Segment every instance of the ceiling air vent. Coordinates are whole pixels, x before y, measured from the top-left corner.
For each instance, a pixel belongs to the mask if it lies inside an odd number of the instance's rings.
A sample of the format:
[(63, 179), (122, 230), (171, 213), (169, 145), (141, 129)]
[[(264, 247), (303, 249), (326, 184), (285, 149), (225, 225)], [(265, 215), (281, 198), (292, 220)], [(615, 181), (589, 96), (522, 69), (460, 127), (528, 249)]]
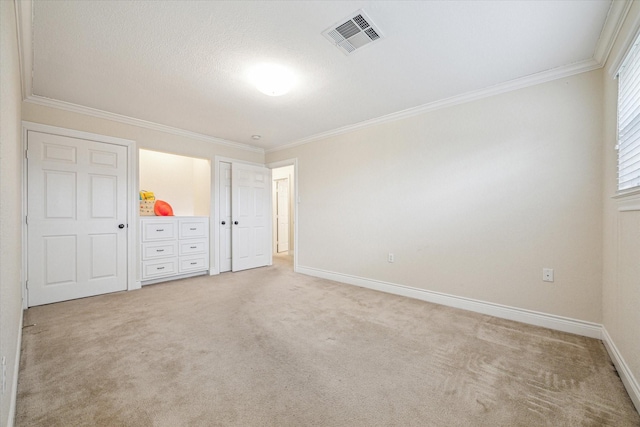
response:
[(347, 55), (364, 46), (382, 38), (382, 34), (372, 21), (363, 10), (359, 10), (322, 32), (323, 35), (344, 53)]

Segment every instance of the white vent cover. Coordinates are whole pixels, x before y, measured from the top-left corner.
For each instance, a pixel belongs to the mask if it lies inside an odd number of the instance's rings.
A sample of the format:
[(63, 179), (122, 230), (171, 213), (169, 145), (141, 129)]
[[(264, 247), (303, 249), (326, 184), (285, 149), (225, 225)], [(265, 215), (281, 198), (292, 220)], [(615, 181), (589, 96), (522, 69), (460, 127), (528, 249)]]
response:
[(349, 16), (328, 28), (321, 34), (347, 55), (364, 46), (382, 38), (382, 34), (372, 21), (363, 10), (358, 10)]

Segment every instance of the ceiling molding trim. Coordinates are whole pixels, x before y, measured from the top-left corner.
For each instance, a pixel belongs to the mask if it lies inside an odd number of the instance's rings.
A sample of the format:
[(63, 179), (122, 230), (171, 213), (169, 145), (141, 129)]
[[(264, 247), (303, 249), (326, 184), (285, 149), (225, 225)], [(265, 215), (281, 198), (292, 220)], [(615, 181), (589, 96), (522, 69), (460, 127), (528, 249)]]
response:
[(565, 66), (556, 68), (479, 90), (470, 92), (442, 100), (407, 109), (369, 120), (320, 133), (283, 145), (265, 150), (266, 153), (275, 152), (331, 137), (340, 135), (371, 126), (403, 119), (445, 108), (478, 100), (500, 94), (544, 83), (601, 68), (601, 64), (596, 59), (590, 59)]
[(635, 18), (630, 24), (630, 30), (625, 38), (621, 41), (620, 48), (615, 57), (610, 60), (607, 70), (611, 77), (616, 77), (624, 60), (627, 56), (640, 30), (640, 14), (637, 14)]
[(594, 57), (603, 67), (607, 60), (617, 38), (620, 30), (633, 3), (633, 0), (613, 0), (603, 27), (595, 50)]
[(227, 140), (198, 133), (161, 124), (101, 110), (53, 99), (34, 95), (26, 97), (25, 102), (31, 103), (37, 105), (54, 108), (117, 122), (167, 133), (233, 148), (252, 152), (265, 153), (264, 149), (241, 143)]
[(177, 128), (100, 110), (75, 104), (39, 96), (33, 94), (33, 0), (14, 0), (15, 4), (18, 33), (18, 43), (21, 71), (22, 95), (25, 102), (64, 110), (154, 130), (242, 150), (263, 153), (264, 149), (241, 143), (227, 140)]
[(33, 9), (31, 0), (26, 1), (14, 0), (18, 42), (18, 52), (21, 78), (22, 98), (24, 100), (28, 98), (32, 93), (33, 46), (32, 42), (33, 38)]

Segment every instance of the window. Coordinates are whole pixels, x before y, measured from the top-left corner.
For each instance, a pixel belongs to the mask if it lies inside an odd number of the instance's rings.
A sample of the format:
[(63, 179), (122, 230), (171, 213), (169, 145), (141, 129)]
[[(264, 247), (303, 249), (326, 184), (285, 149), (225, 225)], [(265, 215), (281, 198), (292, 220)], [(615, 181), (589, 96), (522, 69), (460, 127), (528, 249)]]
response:
[(618, 191), (640, 188), (640, 45), (640, 35), (635, 41), (623, 63), (618, 75)]

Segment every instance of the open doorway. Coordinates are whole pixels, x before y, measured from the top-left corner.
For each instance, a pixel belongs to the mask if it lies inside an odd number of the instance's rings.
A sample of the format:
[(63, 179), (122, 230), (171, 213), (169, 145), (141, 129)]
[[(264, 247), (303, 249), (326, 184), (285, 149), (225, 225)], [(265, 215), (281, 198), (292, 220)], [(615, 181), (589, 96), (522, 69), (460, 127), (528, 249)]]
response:
[(294, 201), (295, 189), (295, 166), (293, 164), (284, 166), (272, 168), (272, 250), (274, 257), (274, 262), (278, 260), (284, 261), (293, 267), (293, 259), (295, 248), (295, 205)]

